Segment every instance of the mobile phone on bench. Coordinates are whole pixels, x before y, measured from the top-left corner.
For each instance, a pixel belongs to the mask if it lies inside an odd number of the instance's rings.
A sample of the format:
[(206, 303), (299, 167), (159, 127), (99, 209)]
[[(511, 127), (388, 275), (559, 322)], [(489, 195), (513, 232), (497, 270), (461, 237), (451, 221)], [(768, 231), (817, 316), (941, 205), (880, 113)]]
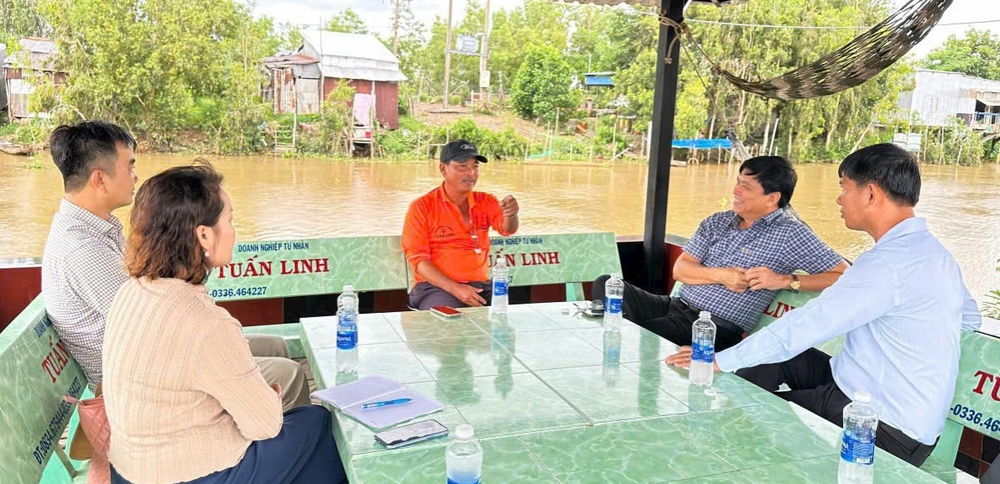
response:
[(405, 425), (381, 432), (375, 434), (375, 439), (390, 449), (401, 447), (434, 438), (448, 435), (448, 428), (433, 418), (426, 420)]
[(431, 308), (431, 312), (439, 316), (446, 318), (454, 318), (459, 317), (462, 313), (458, 310), (449, 306), (436, 306)]

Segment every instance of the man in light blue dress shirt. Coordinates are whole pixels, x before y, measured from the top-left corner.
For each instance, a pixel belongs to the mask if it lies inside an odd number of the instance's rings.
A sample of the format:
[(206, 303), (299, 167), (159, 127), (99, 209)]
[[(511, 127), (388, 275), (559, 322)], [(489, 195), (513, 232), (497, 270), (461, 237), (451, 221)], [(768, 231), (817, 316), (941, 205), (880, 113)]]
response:
[[(868, 232), (876, 242), (873, 248), (860, 256), (835, 284), (800, 309), (790, 312), (737, 345), (716, 355), (716, 370), (734, 372), (773, 393), (784, 382), (791, 390), (776, 394), (841, 426), (843, 410), (857, 391), (869, 392), (880, 419), (876, 440), (878, 446), (918, 467), (927, 459), (942, 431), (954, 391), (960, 353), (960, 331), (978, 329), (981, 321), (977, 306), (963, 283), (961, 272), (953, 257), (928, 230), (925, 219), (913, 215), (920, 191), (919, 167), (910, 154), (895, 145), (881, 144), (864, 148), (848, 156), (838, 168), (842, 190), (837, 200), (847, 228)], [(842, 352), (833, 358), (812, 347), (841, 334), (846, 335)], [(688, 366), (691, 348), (683, 347), (679, 353), (666, 358), (669, 365)]]

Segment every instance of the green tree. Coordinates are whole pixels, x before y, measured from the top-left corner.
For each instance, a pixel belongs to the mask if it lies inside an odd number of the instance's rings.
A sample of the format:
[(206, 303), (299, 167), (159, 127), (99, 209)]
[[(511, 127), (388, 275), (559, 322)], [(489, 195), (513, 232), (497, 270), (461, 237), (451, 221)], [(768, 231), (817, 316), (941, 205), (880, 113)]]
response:
[(266, 80), (259, 63), (261, 58), (274, 53), (278, 48), (279, 39), (271, 35), (273, 28), (270, 19), (265, 18), (255, 21), (248, 15), (242, 15), (224, 51), (231, 53), (232, 57), (226, 65), (225, 77), (228, 81), (221, 94), (221, 107), (218, 125), (216, 130), (217, 152), (237, 154), (246, 154), (263, 150), (267, 144), (262, 126), (265, 122), (269, 113), (268, 106), (263, 103), (260, 94), (260, 88)]
[(994, 80), (1000, 80), (1000, 36), (988, 30), (979, 30), (972, 28), (961, 39), (951, 34), (944, 44), (932, 50), (922, 62), (923, 67), (946, 71), (959, 72), (972, 76)]
[[(427, 82), (424, 87), (439, 96), (443, 90), (445, 54), (447, 31), (447, 20), (437, 17), (431, 26), (429, 39), (425, 45), (411, 56), (413, 63), (413, 71), (419, 83), (419, 76), (423, 76)], [(450, 88), (453, 94), (461, 95), (469, 92), (473, 86), (478, 87), (479, 71), (479, 56), (452, 54)], [(483, 28), (484, 10), (477, 0), (468, 0), (465, 15), (462, 19), (455, 22), (453, 29), (453, 44), (460, 35), (474, 36), (481, 33)]]
[(426, 28), (415, 16), (410, 6), (410, 2), (403, 2), (400, 6), (400, 26), (398, 34), (398, 49), (396, 54), (400, 61), (400, 68), (407, 76), (411, 80), (415, 79), (415, 71), (417, 66), (419, 51), (423, 47)]
[(286, 23), (281, 26), (282, 33), (279, 38), (280, 40), (280, 49), (289, 50), (296, 50), (304, 44), (304, 38), (300, 28), (294, 24)]
[[(502, 83), (509, 87), (521, 65), (525, 61), (528, 51), (534, 46), (547, 46), (566, 54), (569, 25), (566, 12), (567, 6), (539, 0), (526, 0), (524, 4), (509, 12), (501, 10), (494, 13), (491, 20), (490, 44), (488, 67), (491, 72), (491, 83), (497, 86)], [(480, 9), (479, 18), (483, 17)]]
[[(408, 114), (411, 100), (412, 102), (423, 84), (422, 74), (419, 70), (419, 56), (424, 44), (425, 27), (415, 16), (408, 1), (400, 3), (400, 24), (398, 34), (398, 44), (396, 54), (400, 62), (400, 69), (407, 77), (408, 81), (400, 84), (399, 106), (402, 114)], [(391, 50), (391, 39), (388, 46)]]
[(2, 0), (0, 4), (0, 43), (5, 43), (12, 51), (17, 45), (17, 41), (20, 37), (31, 36), (45, 37), (51, 34), (51, 29), (39, 13), (37, 9), (36, 0)]
[(355, 90), (349, 82), (338, 82), (334, 88), (322, 103), (319, 115), (317, 119), (317, 129), (304, 140), (304, 151), (309, 151), (321, 153), (333, 153), (350, 154), (348, 143), (348, 129), (352, 129), (353, 113), (349, 103), (353, 101)]
[[(233, 135), (223, 124), (221, 112), (246, 103), (258, 102), (259, 78), (246, 73), (259, 71), (256, 63), (279, 43), (267, 31), (272, 27), (269, 20), (254, 21), (248, 6), (231, 0), (205, 0), (195, 3), (159, 0), (42, 0), (40, 7), (54, 30), (61, 68), (71, 74), (58, 93), (58, 103), (66, 108), (62, 112), (109, 120), (125, 125), (156, 148), (169, 148), (199, 102), (205, 109), (205, 118), (195, 121), (201, 128), (214, 127), (214, 136)], [(240, 122), (246, 127), (260, 118), (255, 115)], [(235, 116), (251, 112), (239, 107)]]
[(348, 8), (333, 17), (328, 23), (326, 27), (327, 31), (361, 34), (366, 34), (370, 33), (364, 20), (356, 13), (352, 9)]
[(444, 52), (446, 40), (446, 21), (436, 16), (430, 28), (430, 38), (418, 49), (410, 54), (406, 61), (401, 58), (401, 69), (405, 66), (415, 75), (409, 79), (423, 88), (422, 92), (428, 96), (441, 96), (444, 74)]
[(577, 101), (575, 94), (570, 88), (572, 77), (569, 66), (560, 52), (548, 45), (531, 49), (515, 76), (511, 94), (512, 106), (515, 112), (526, 119), (541, 119), (553, 122), (557, 116), (558, 109), (562, 111), (562, 118), (567, 119), (567, 111), (576, 107)]
[[(688, 71), (700, 73), (708, 85), (704, 94), (686, 90), (678, 99), (678, 113), (707, 99), (706, 128), (712, 128), (711, 136), (720, 136), (725, 126), (733, 126), (744, 140), (756, 144), (767, 140), (775, 146), (777, 152), (798, 161), (839, 160), (857, 144), (869, 141), (879, 134), (875, 125), (889, 122), (899, 92), (910, 85), (910, 67), (904, 62), (899, 62), (869, 82), (835, 95), (806, 100), (780, 101), (765, 99), (739, 90), (712, 74), (712, 64), (695, 49), (688, 48), (688, 54), (681, 53), (682, 81)], [(695, 38), (714, 61), (739, 76), (751, 79), (764, 79), (783, 74), (838, 49), (860, 32), (851, 26), (876, 24), (888, 15), (892, 5), (884, 0), (835, 0), (828, 2), (810, 2), (806, 0), (758, 0), (732, 8), (694, 7), (687, 13), (694, 18), (735, 23), (785, 25), (817, 25), (847, 28), (838, 30), (780, 29), (726, 25), (696, 24), (692, 27)], [(775, 120), (778, 124), (776, 140), (772, 138)]]

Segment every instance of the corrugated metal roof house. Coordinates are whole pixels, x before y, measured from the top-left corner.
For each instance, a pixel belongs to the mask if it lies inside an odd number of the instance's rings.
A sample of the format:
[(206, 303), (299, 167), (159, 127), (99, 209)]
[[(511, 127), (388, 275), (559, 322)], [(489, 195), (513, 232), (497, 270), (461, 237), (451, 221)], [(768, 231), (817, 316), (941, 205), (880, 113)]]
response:
[(264, 59), (264, 65), (269, 74), (269, 84), (264, 92), (265, 99), (271, 100), (273, 111), (278, 114), (288, 114), (296, 112), (300, 114), (314, 114), (320, 111), (320, 97), (322, 76), (319, 67), (318, 59), (307, 55), (290, 52), (280, 52), (274, 56)]
[(48, 75), (56, 85), (62, 84), (66, 79), (66, 73), (58, 70), (56, 66), (57, 49), (56, 42), (52, 39), (28, 37), (20, 39), (20, 50), (6, 57), (3, 61), (3, 77), (7, 93), (8, 107), (8, 114), (11, 119), (29, 117), (34, 116), (28, 105), (29, 98), (34, 89), (28, 78), (34, 75)]
[(341, 82), (350, 82), (357, 93), (374, 94), (376, 117), (380, 123), (393, 129), (397, 129), (399, 124), (398, 103), (398, 83), (407, 79), (399, 68), (399, 59), (375, 37), (371, 35), (321, 31), (303, 31), (304, 44), (297, 54), (319, 59), (318, 66), (321, 74), (320, 91), (324, 99)]
[(955, 72), (938, 71), (927, 69), (917, 69), (914, 75), (915, 85), (914, 91), (901, 92), (896, 104), (903, 115), (908, 119), (918, 114), (920, 124), (928, 126), (947, 126), (951, 120), (958, 117), (975, 130), (984, 130), (991, 133), (1000, 132), (1000, 81), (984, 79)]

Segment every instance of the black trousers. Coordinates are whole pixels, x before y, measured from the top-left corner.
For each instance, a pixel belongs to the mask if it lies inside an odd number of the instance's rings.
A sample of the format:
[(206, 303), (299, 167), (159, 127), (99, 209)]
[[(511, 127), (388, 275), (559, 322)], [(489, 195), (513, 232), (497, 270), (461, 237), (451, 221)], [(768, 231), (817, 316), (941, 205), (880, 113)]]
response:
[[(852, 400), (841, 391), (834, 381), (830, 364), (831, 357), (821, 351), (811, 348), (791, 359), (782, 363), (768, 364), (738, 370), (736, 374), (788, 401), (793, 402), (821, 417), (839, 426), (843, 426), (843, 410)], [(915, 466), (920, 466), (928, 457), (936, 445), (922, 444), (883, 422), (879, 422), (876, 434), (876, 446), (881, 448)], [(782, 383), (789, 385), (790, 391), (776, 392)]]
[[(700, 310), (689, 306), (680, 299), (651, 293), (625, 282), (623, 297), (623, 314), (625, 318), (660, 336), (678, 345), (692, 345), (692, 323), (698, 319)], [(742, 340), (743, 330), (731, 322), (712, 316), (717, 326), (715, 349), (718, 352), (733, 346)], [(595, 280), (592, 290), (594, 298), (603, 302), (605, 298), (605, 285), (610, 276), (602, 275)]]

